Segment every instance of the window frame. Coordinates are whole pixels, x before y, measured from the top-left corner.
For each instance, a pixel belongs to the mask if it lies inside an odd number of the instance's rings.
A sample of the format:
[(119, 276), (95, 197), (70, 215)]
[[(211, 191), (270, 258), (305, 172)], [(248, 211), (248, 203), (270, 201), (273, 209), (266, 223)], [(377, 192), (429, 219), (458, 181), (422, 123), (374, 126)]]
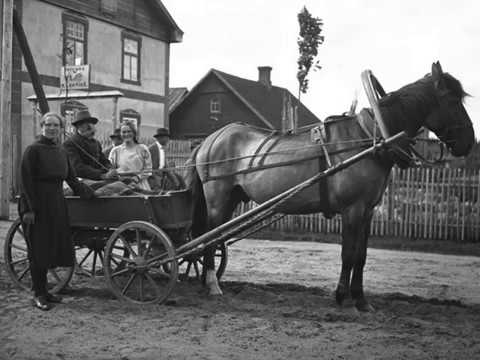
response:
[[(84, 29), (83, 54), (83, 65), (88, 65), (88, 26), (89, 24), (87, 19), (83, 17), (69, 13), (62, 13), (62, 63), (64, 66), (71, 65), (75, 66), (77, 64), (67, 64), (66, 48), (67, 38), (68, 40), (67, 33), (67, 22), (74, 22), (83, 25)], [(81, 42), (76, 39), (72, 39), (76, 42)]]
[(221, 106), (221, 102), (219, 98), (217, 97), (210, 99), (210, 114), (221, 114), (222, 112)]
[(137, 137), (141, 136), (140, 135), (141, 121), (141, 114), (135, 110), (130, 108), (126, 109), (124, 109), (120, 110), (119, 115), (119, 125), (121, 126), (122, 122), (126, 120), (131, 120), (129, 119), (135, 120), (136, 124), (137, 132)]
[[(120, 81), (124, 83), (132, 84), (137, 85), (141, 85), (141, 54), (142, 40), (141, 36), (140, 36), (125, 32), (121, 32), (121, 77)], [(125, 63), (124, 64), (126, 54), (131, 56), (135, 56), (130, 53), (126, 53), (124, 49), (125, 43), (125, 39), (132, 40), (137, 42), (137, 51), (138, 53), (136, 57), (137, 59), (137, 80), (125, 79), (124, 69)]]

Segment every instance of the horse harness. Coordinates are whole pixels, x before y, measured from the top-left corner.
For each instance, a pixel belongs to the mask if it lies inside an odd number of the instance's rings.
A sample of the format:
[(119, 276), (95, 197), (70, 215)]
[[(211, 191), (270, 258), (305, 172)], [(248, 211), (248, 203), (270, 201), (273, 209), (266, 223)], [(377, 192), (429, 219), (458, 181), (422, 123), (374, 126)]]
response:
[[(246, 174), (262, 170), (287, 166), (307, 161), (319, 159), (319, 171), (323, 171), (327, 169), (327, 165), (332, 166), (331, 156), (350, 151), (364, 149), (371, 145), (365, 141), (359, 141), (362, 143), (344, 149), (333, 151), (328, 150), (329, 141), (323, 123), (322, 128), (317, 130), (317, 127), (310, 129), (311, 133), (322, 134), (321, 140), (318, 139), (317, 136), (311, 135), (314, 146), (321, 145), (323, 154), (319, 156), (318, 154), (302, 157), (304, 158), (277, 162), (270, 164), (265, 164), (265, 160), (267, 156), (282, 153), (282, 151), (277, 152), (273, 150), (280, 140), (291, 134), (278, 134), (278, 131), (272, 131), (258, 146), (254, 154), (236, 158), (232, 158), (216, 161), (209, 161), (212, 151), (213, 146), (217, 139), (230, 127), (227, 126), (217, 133), (215, 138), (210, 142), (206, 156), (207, 161), (204, 164), (201, 181), (203, 183), (242, 174)], [(250, 158), (248, 166), (243, 169), (220, 175), (210, 175), (210, 165), (212, 165), (244, 159)], [(296, 151), (296, 149), (283, 151), (283, 153)], [(262, 149), (268, 149), (262, 152)]]

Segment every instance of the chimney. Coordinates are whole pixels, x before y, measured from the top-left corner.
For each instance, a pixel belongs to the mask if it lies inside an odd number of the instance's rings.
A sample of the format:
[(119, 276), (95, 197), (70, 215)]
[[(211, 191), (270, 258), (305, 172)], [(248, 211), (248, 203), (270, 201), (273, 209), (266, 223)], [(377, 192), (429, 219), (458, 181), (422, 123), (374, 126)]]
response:
[(269, 88), (272, 86), (271, 79), (271, 73), (272, 67), (268, 66), (259, 66), (258, 69), (259, 73), (259, 77), (258, 82), (259, 82)]

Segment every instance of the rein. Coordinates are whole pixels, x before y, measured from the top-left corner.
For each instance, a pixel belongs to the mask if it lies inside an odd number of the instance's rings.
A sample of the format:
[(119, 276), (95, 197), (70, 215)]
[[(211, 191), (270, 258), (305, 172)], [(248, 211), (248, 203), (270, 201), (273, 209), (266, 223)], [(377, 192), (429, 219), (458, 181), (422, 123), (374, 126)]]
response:
[[(292, 148), (284, 150), (261, 152), (254, 154), (238, 157), (234, 157), (222, 160), (202, 162), (203, 163), (189, 164), (172, 167), (167, 167), (159, 170), (147, 169), (138, 172), (120, 173), (118, 174), (126, 176), (142, 174), (148, 172), (160, 173), (172, 170), (186, 169), (197, 166), (216, 165), (246, 159), (251, 159), (262, 156), (287, 154), (310, 148), (319, 148), (318, 143), (313, 145), (309, 145), (296, 148)], [(333, 142), (325, 143), (321, 146), (344, 144), (351, 143), (360, 145), (349, 147), (340, 151), (332, 152), (329, 154), (336, 154), (369, 147), (370, 140), (366, 139), (362, 139), (360, 140), (348, 140), (340, 142)], [(73, 135), (64, 131), (64, 135), (71, 140), (74, 145), (84, 154), (102, 168), (108, 171), (109, 169), (102, 164), (94, 157), (89, 153), (80, 145), (72, 139)], [(272, 164), (268, 165), (263, 165), (261, 168), (255, 167), (250, 168), (248, 172), (252, 172), (264, 168), (272, 168), (276, 164)], [(307, 161), (319, 157), (317, 156), (304, 158), (294, 161)], [(287, 166), (292, 162), (279, 162), (277, 166)], [(231, 176), (237, 173), (225, 175), (226, 176)], [(244, 172), (244, 170), (240, 170), (240, 174)]]
[[(271, 164), (263, 164), (259, 166), (244, 169), (220, 175), (209, 175), (201, 181), (205, 183), (212, 180), (215, 180), (241, 174), (246, 174), (262, 170), (275, 168), (287, 166), (298, 163), (308, 161), (325, 157), (324, 154), (317, 154), (309, 156), (298, 159), (291, 160), (278, 162)], [(352, 146), (344, 149), (334, 151), (328, 153), (331, 155), (335, 155), (355, 150), (365, 149), (370, 147), (369, 141), (363, 145)], [(252, 155), (238, 158), (231, 158), (212, 162), (208, 162), (189, 165), (184, 167), (190, 167), (198, 165), (207, 165), (223, 163), (236, 160), (237, 159), (247, 158), (252, 156)], [(266, 153), (266, 156), (276, 153), (274, 151), (270, 153)], [(279, 153), (283, 153), (286, 151), (278, 152)], [(362, 141), (356, 140), (359, 142), (366, 142)], [(253, 155), (253, 156), (259, 156), (258, 155)]]
[(65, 131), (64, 132), (65, 137), (69, 138), (74, 145), (76, 147), (91, 160), (92, 160), (98, 165), (102, 168), (107, 171), (111, 170), (102, 164), (94, 157), (89, 153), (81, 146), (76, 142), (73, 139), (73, 135), (70, 134)]

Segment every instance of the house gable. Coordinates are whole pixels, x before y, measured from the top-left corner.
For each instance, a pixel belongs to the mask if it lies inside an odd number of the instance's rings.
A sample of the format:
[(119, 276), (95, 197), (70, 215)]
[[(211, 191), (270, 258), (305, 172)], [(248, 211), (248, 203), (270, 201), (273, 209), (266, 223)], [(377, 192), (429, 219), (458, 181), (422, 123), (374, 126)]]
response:
[(271, 124), (273, 129), (282, 129), (282, 119), (283, 103), (286, 96), (290, 98), (293, 106), (298, 106), (298, 126), (300, 127), (316, 123), (320, 121), (311, 111), (298, 101), (298, 99), (290, 93), (287, 89), (275, 86), (267, 87), (260, 82), (245, 79), (216, 70), (213, 71), (226, 81), (235, 90), (239, 97), (241, 97), (265, 119), (265, 121)]
[[(211, 71), (183, 98), (183, 99), (172, 112), (170, 118), (170, 130), (173, 137), (204, 137), (218, 129), (232, 122), (243, 122), (251, 124), (255, 126), (265, 128), (266, 126), (237, 95), (233, 93), (229, 87)], [(218, 100), (221, 105), (221, 110), (217, 113), (212, 113), (210, 108), (212, 100)]]
[[(283, 130), (283, 120), (286, 102), (290, 100), (291, 106), (298, 106), (298, 127), (308, 126), (321, 121), (302, 104), (286, 89), (275, 86), (268, 86), (258, 81), (247, 80), (212, 68), (176, 106), (171, 112), (171, 120), (170, 125), (173, 134), (189, 136), (205, 136), (213, 131), (211, 125), (202, 126), (201, 121), (209, 122), (213, 117), (204, 117), (209, 111), (207, 99), (211, 100), (216, 95), (222, 104), (223, 110), (218, 114), (212, 116), (217, 119), (217, 124), (225, 124), (237, 121), (244, 122), (260, 127), (274, 130)], [(187, 124), (187, 122), (195, 122), (195, 125)]]

